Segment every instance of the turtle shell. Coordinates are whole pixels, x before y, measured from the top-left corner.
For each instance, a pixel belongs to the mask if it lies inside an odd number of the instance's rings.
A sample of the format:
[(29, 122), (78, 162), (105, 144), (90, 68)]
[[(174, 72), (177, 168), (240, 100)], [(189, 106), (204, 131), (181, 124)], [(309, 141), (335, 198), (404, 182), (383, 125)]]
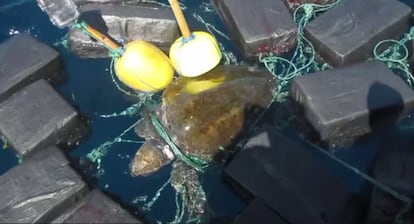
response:
[(195, 78), (191, 78), (181, 77), (175, 80), (168, 88), (164, 90), (162, 102), (157, 113), (159, 119), (171, 138), (180, 149), (187, 154), (194, 155), (207, 159), (211, 159), (220, 149), (227, 146), (245, 127), (248, 123), (250, 112), (257, 112), (257, 109), (265, 108), (271, 100), (276, 87), (276, 81), (274, 76), (268, 72), (263, 70), (254, 69), (244, 66), (226, 65), (222, 65), (199, 77)]

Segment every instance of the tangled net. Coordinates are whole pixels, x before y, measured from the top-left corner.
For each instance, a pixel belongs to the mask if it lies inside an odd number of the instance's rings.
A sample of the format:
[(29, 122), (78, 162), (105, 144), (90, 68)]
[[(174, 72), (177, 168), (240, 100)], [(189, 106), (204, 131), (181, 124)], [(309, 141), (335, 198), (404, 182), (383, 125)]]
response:
[[(201, 223), (205, 214), (207, 200), (205, 192), (199, 179), (199, 174), (211, 165), (210, 161), (204, 161), (198, 158), (190, 157), (182, 153), (179, 149), (171, 140), (156, 118), (152, 116), (152, 122), (157, 131), (169, 145), (177, 159), (173, 164), (174, 168), (170, 178), (158, 189), (154, 196), (150, 200), (147, 195), (136, 197), (135, 202), (143, 203), (144, 210), (150, 210), (168, 184), (172, 185), (176, 192), (176, 210), (174, 219), (172, 223)], [(270, 54), (258, 56), (260, 64), (278, 78), (278, 85), (272, 100), (267, 109), (275, 102), (286, 102), (290, 84), (294, 77), (332, 68), (329, 64), (317, 61), (315, 50), (310, 42), (304, 35), (304, 30), (307, 24), (319, 13), (326, 11), (338, 4), (341, 0), (326, 5), (310, 4), (303, 4), (297, 7), (293, 15), (298, 28), (297, 39), (297, 44), (290, 59)], [(384, 62), (393, 70), (404, 78), (410, 86), (414, 86), (414, 78), (409, 70), (409, 66), (407, 62), (408, 54), (406, 44), (414, 38), (414, 27), (400, 40), (385, 40), (378, 43), (374, 48), (372, 60), (379, 60)], [(340, 165), (345, 167), (383, 191), (404, 203), (404, 206), (395, 218), (395, 223), (402, 223), (401, 217), (411, 209), (412, 203), (410, 198), (394, 190), (341, 159), (327, 150), (308, 142), (313, 147)], [(111, 62), (111, 74), (112, 80), (117, 88), (127, 95), (138, 96), (141, 100), (121, 112), (100, 116), (104, 118), (112, 118), (120, 116), (128, 116), (139, 115), (143, 108), (149, 107), (154, 108), (160, 103), (160, 99), (151, 95), (134, 92), (121, 88), (114, 76)], [(223, 53), (223, 64), (245, 64), (241, 61), (238, 61), (234, 53), (226, 49), (223, 41), (230, 42), (230, 38), (205, 20), (197, 12), (191, 13), (195, 20), (203, 25), (209, 32), (217, 35), (220, 47)], [(122, 138), (126, 133), (135, 127), (136, 122), (123, 131), (120, 135), (92, 150), (87, 156), (93, 162), (98, 163), (98, 169), (103, 171), (101, 160), (108, 152), (113, 144), (124, 142), (140, 144), (143, 142)], [(209, 4), (204, 2), (201, 6), (203, 13), (215, 13), (214, 8)], [(169, 7), (168, 4), (154, 1), (145, 1), (165, 7)], [(110, 52), (114, 60), (120, 52)], [(281, 125), (278, 130), (282, 130), (288, 125)], [(189, 10), (185, 5), (181, 5), (183, 10)], [(258, 122), (262, 117), (263, 113), (257, 118)], [(252, 127), (258, 123), (254, 122)]]

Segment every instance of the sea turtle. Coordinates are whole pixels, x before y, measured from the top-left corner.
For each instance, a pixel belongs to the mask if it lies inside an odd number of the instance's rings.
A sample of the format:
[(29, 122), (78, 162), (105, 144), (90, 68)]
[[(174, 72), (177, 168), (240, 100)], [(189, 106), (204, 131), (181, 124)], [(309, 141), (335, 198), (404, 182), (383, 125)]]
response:
[[(170, 138), (185, 155), (195, 156), (207, 161), (212, 161), (219, 151), (232, 143), (247, 125), (247, 114), (257, 114), (258, 109), (266, 107), (272, 99), (276, 85), (275, 77), (267, 71), (245, 66), (227, 65), (222, 65), (197, 78), (189, 78), (181, 77), (177, 79), (163, 92), (162, 101), (155, 114)], [(175, 156), (169, 145), (159, 136), (150, 118), (146, 117), (134, 128), (137, 135), (146, 140), (137, 152), (131, 163), (131, 174), (134, 176), (149, 175), (174, 160)], [(194, 187), (200, 183), (193, 181), (185, 183), (188, 179), (196, 179), (197, 175), (191, 166), (175, 162), (171, 176), (173, 186), (179, 191), (184, 185), (187, 190), (189, 202), (197, 201)], [(202, 208), (192, 207), (197, 212)]]

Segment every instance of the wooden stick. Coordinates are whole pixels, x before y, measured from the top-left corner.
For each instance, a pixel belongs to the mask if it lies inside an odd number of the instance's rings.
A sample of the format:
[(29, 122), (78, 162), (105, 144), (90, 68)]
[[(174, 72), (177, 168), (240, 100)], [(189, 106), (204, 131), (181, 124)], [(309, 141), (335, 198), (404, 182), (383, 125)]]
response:
[(87, 31), (91, 34), (93, 38), (98, 39), (96, 40), (100, 41), (108, 47), (114, 50), (120, 48), (120, 45), (113, 41), (108, 37), (100, 32), (89, 25), (87, 25), (86, 28)]
[(171, 7), (177, 22), (182, 34), (183, 39), (184, 38), (186, 38), (190, 37), (191, 33), (189, 29), (188, 25), (181, 9), (179, 5), (177, 0), (169, 0), (169, 3)]

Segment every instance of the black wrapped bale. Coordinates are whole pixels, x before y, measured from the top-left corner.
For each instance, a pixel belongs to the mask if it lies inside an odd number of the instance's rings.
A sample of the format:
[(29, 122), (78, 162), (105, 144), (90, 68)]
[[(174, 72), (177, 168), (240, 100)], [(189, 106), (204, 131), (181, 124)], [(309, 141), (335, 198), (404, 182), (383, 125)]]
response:
[(308, 223), (306, 224), (319, 223), (331, 224), (350, 223), (357, 223), (360, 217), (359, 206), (353, 193), (335, 176), (326, 167), (321, 164), (312, 156), (310, 151), (278, 133), (270, 127), (266, 127), (248, 141), (245, 147), (239, 152), (225, 169), (225, 173), (234, 181), (236, 186), (240, 186), (255, 197), (259, 197), (285, 220), (289, 223), (295, 224)]
[(39, 79), (43, 78), (55, 83), (63, 79), (62, 64), (61, 59), (58, 52), (27, 34), (19, 34), (10, 38), (6, 41), (0, 44), (0, 101), (1, 101), (8, 97), (17, 90)]
[(258, 0), (254, 1), (248, 0), (213, 0), (214, 3), (222, 19), (231, 33), (232, 38), (236, 43), (242, 54), (248, 58), (255, 56), (259, 53), (267, 53), (272, 52), (279, 55), (292, 49), (296, 42), (297, 28), (289, 11), (281, 0)]
[(242, 214), (237, 215), (233, 223), (236, 224), (249, 224), (253, 223), (264, 224), (268, 223), (277, 224), (290, 224), (285, 220), (283, 220), (280, 216), (264, 203), (262, 199), (257, 198), (250, 202), (247, 206), (241, 213)]
[[(178, 26), (170, 9), (159, 7), (152, 5), (138, 6), (107, 5), (109, 4), (87, 4), (80, 7), (81, 19), (85, 21), (90, 25), (101, 32), (116, 40), (121, 40), (126, 43), (133, 40), (143, 40), (154, 44), (166, 52), (168, 52), (170, 46), (179, 36)], [(69, 40), (70, 50), (77, 55), (81, 57), (92, 58), (98, 58), (109, 57), (108, 51), (104, 45), (85, 34), (80, 29), (71, 28), (69, 32)]]
[(44, 148), (33, 154), (29, 157), (21, 164), (11, 169), (0, 177), (0, 223), (47, 223), (55, 219), (57, 215), (67, 209), (87, 191), (86, 185), (74, 170), (70, 168), (67, 160), (59, 148), (53, 146), (48, 148)]
[(306, 35), (316, 49), (318, 54), (327, 62), (334, 66), (341, 66), (364, 61), (373, 56), (373, 50), (375, 46), (379, 41), (387, 39), (399, 38), (409, 28), (411, 8), (397, 0), (344, 0), (333, 8), (317, 17), (305, 27)]
[(69, 104), (44, 80), (39, 80), (23, 88), (5, 100), (0, 105), (0, 133), (6, 138), (8, 143), (16, 152), (19, 156), (24, 157), (36, 149), (55, 144), (61, 144), (67, 146), (74, 146), (87, 131), (86, 126), (75, 109)]
[(143, 222), (138, 220), (131, 215), (118, 204), (111, 199), (99, 190), (95, 189), (96, 190), (91, 191), (87, 196), (65, 212), (51, 223), (135, 223), (139, 224)]
[(303, 4), (311, 4), (326, 5), (334, 2), (338, 0), (283, 0), (290, 10), (293, 11), (299, 6)]
[[(414, 200), (414, 137), (412, 133), (408, 134), (397, 132), (394, 135), (383, 138), (381, 142), (381, 151), (376, 159), (373, 169), (373, 176), (376, 180), (402, 195), (403, 195), (409, 200)], [(368, 209), (366, 224), (377, 224), (400, 223), (409, 224), (414, 223), (414, 207), (407, 208), (407, 202), (388, 193), (379, 188), (374, 186), (371, 198), (370, 208)], [(396, 221), (398, 216), (400, 216), (400, 222)]]
[(295, 78), (292, 83), (290, 94), (294, 101), (303, 109), (303, 113), (317, 134), (320, 140), (332, 147), (345, 146), (350, 144), (363, 135), (373, 131), (382, 130), (393, 125), (399, 120), (407, 115), (414, 107), (414, 91), (399, 77), (392, 72), (384, 63), (377, 61), (370, 62), (319, 72), (305, 76)]

